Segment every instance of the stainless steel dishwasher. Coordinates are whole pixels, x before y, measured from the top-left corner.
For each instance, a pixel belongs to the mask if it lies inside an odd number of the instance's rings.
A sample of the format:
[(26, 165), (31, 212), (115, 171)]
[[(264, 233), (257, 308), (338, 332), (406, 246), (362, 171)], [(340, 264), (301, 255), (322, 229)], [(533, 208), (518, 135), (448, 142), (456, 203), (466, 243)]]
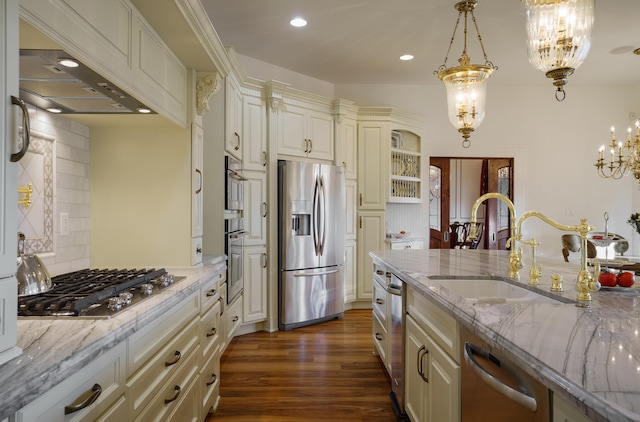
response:
[(392, 274), (386, 289), (390, 295), (391, 309), (391, 340), (390, 351), (391, 373), (391, 390), (390, 395), (393, 406), (399, 421), (409, 421), (404, 408), (404, 382), (403, 378), (404, 370), (404, 346), (405, 300), (405, 284), (397, 277)]
[(534, 422), (551, 420), (549, 406), (549, 391), (545, 386), (512, 363), (495, 353), (488, 344), (462, 326), (460, 332), (463, 357), (461, 361), (462, 368), (461, 375), (462, 380), (461, 387), (462, 422), (483, 422), (487, 421), (498, 422)]

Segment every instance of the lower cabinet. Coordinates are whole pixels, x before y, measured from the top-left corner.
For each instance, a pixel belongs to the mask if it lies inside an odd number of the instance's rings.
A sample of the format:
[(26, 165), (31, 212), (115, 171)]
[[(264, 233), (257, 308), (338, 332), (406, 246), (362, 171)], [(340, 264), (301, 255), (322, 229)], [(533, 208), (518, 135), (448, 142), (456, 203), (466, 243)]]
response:
[(391, 321), (391, 305), (390, 294), (386, 289), (386, 276), (391, 274), (387, 272), (384, 267), (374, 264), (372, 287), (372, 332), (374, 345), (379, 356), (389, 375), (391, 375), (391, 361), (390, 357), (391, 339), (390, 325)]
[(409, 314), (406, 318), (405, 355), (405, 409), (412, 422), (420, 422), (458, 421), (460, 417), (459, 393), (460, 389), (460, 365), (444, 352)]
[(553, 404), (553, 411), (552, 421), (563, 422), (592, 422), (592, 420), (586, 416), (581, 413), (565, 401), (558, 396), (553, 394), (552, 398)]
[(424, 239), (412, 239), (414, 240), (395, 241), (387, 243), (387, 248), (392, 250), (411, 249), (424, 249)]
[(236, 300), (227, 310), (229, 318), (226, 332), (222, 316), (223, 300), (222, 292), (225, 286), (224, 265), (221, 270), (202, 282), (199, 290), (195, 291), (113, 348), (101, 355), (74, 374), (17, 412), (12, 422), (76, 422), (85, 421), (95, 422), (150, 421), (201, 422), (216, 408), (219, 400), (220, 376), (220, 360), (223, 338), (232, 338), (241, 320), (242, 300)]
[(127, 420), (127, 409), (124, 395), (125, 391), (126, 355), (126, 342), (122, 342), (86, 366), (80, 371), (74, 374), (16, 413), (16, 422), (24, 422), (91, 421), (115, 422)]
[(460, 421), (460, 398), (461, 378), (459, 328), (455, 320), (411, 288), (408, 288), (406, 302), (405, 348), (405, 409), (412, 422)]

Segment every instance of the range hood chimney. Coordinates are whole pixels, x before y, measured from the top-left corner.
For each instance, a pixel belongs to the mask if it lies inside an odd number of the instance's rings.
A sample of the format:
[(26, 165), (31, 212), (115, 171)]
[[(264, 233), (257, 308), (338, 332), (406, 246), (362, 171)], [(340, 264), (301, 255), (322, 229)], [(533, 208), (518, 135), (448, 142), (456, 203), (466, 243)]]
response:
[[(62, 50), (44, 50), (20, 49), (20, 98), (28, 103), (51, 112), (65, 114), (132, 114), (148, 113), (156, 114), (152, 110), (130, 95)], [(77, 63), (77, 67), (67, 67), (62, 64), (63, 60), (70, 60)]]

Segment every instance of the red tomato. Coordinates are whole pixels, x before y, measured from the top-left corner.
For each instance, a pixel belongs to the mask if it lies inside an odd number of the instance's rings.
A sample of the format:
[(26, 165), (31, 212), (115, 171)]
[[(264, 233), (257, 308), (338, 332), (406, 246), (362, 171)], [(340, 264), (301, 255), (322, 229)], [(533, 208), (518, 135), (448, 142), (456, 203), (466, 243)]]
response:
[(598, 281), (601, 283), (602, 286), (607, 287), (615, 287), (617, 283), (617, 277), (614, 273), (604, 272), (599, 275)]
[(617, 284), (622, 287), (630, 287), (634, 284), (635, 280), (635, 276), (634, 273), (630, 272), (622, 272), (617, 278)]

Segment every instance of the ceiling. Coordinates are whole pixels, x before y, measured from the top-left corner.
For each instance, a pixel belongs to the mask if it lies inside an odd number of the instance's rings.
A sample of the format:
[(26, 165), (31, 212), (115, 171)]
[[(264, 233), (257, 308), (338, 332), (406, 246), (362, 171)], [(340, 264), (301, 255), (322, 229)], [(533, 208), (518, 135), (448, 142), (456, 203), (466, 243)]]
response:
[[(458, 17), (452, 0), (201, 0), (223, 44), (234, 48), (237, 53), (335, 84), (440, 84), (439, 80), (433, 73), (443, 62)], [(568, 92), (572, 84), (640, 84), (640, 57), (631, 52), (640, 46), (640, 0), (598, 0), (595, 6), (595, 21), (592, 45), (587, 59), (569, 80)], [(544, 74), (531, 66), (526, 55), (524, 6), (517, 0), (479, 0), (475, 14), (488, 59), (498, 67), (489, 84), (548, 85), (550, 91), (555, 90)], [(470, 19), (467, 45), (473, 64), (485, 63)], [(447, 67), (456, 65), (462, 50), (463, 33), (460, 27), (447, 63)], [(287, 23), (298, 14), (309, 22), (305, 28), (294, 28)], [(415, 59), (408, 62), (399, 61), (399, 56), (406, 53), (413, 54)]]

